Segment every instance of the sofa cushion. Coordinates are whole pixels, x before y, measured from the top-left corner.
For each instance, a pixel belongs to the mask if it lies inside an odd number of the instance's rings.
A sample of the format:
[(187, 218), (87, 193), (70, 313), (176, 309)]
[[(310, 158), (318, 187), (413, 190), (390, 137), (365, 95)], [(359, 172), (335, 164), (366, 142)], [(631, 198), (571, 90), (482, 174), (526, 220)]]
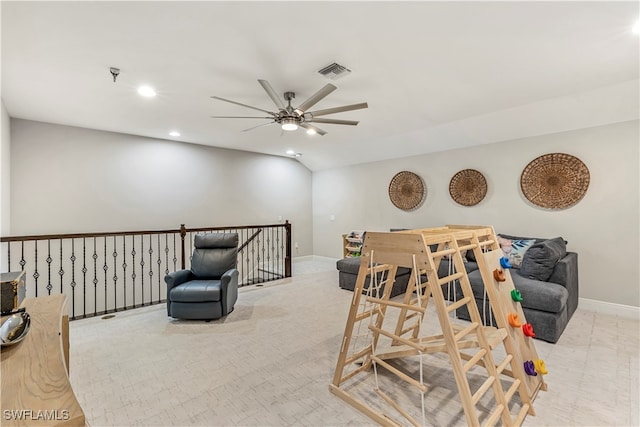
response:
[[(336, 266), (339, 271), (352, 274), (357, 275), (360, 267), (361, 261), (361, 257), (347, 257), (337, 261)], [(409, 273), (410, 269), (403, 267), (399, 267), (396, 276), (404, 275)]]
[(220, 301), (221, 297), (221, 284), (220, 280), (192, 280), (172, 288), (169, 293), (169, 299), (173, 302), (213, 302)]
[(563, 238), (557, 237), (532, 245), (525, 253), (520, 269), (520, 274), (524, 277), (537, 280), (545, 281), (549, 279), (557, 262), (566, 255), (566, 244)]
[[(521, 303), (522, 307), (530, 309), (554, 313), (561, 312), (566, 305), (568, 298), (568, 292), (566, 288), (556, 283), (546, 282), (530, 279), (522, 276), (518, 270), (511, 269), (510, 272), (515, 288), (519, 290), (523, 299)], [(481, 276), (480, 271), (476, 270), (469, 273), (468, 275), (474, 295), (478, 299), (484, 298), (484, 287)]]

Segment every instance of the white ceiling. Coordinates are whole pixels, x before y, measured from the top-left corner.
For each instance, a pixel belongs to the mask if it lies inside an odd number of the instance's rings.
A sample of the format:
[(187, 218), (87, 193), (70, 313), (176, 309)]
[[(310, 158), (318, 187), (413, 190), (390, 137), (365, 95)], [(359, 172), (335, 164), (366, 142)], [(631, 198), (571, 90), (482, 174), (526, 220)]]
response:
[[(11, 117), (271, 154), (282, 156), (288, 148), (304, 154), (299, 160), (313, 171), (357, 163), (381, 160), (635, 119), (639, 118), (639, 39), (630, 29), (639, 16), (639, 2), (393, 2), (213, 2), (2, 2), (2, 98)], [(359, 126), (318, 125), (329, 134), (311, 136), (301, 131), (283, 133), (277, 126), (266, 126), (247, 132), (240, 131), (267, 120), (239, 119), (211, 119), (211, 115), (262, 115), (255, 111), (210, 98), (214, 95), (273, 111), (274, 105), (256, 79), (267, 79), (278, 93), (296, 91), (296, 105), (330, 82), (339, 88), (317, 104), (313, 110), (368, 101), (369, 109), (334, 114), (326, 118), (360, 120)], [(348, 76), (332, 81), (316, 72), (334, 61), (353, 70)], [(135, 89), (144, 82), (156, 88), (158, 97), (151, 99), (140, 98)], [(114, 84), (108, 67), (122, 69)], [(183, 135), (173, 139), (167, 133), (177, 128)]]

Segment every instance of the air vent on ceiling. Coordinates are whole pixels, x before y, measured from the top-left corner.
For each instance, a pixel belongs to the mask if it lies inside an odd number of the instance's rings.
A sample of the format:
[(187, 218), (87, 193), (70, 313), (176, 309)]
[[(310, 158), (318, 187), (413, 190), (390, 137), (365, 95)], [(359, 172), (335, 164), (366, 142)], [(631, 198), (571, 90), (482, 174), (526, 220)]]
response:
[(334, 80), (349, 74), (351, 70), (335, 62), (319, 70), (318, 69), (318, 73), (330, 79)]

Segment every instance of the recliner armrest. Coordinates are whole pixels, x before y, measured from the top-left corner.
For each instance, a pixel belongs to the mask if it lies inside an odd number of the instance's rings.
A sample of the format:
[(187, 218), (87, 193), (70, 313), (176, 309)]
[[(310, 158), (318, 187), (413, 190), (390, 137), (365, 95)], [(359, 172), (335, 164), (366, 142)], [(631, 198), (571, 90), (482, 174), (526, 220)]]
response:
[(235, 283), (236, 287), (237, 287), (239, 272), (237, 269), (231, 269), (227, 271), (220, 277), (221, 284), (223, 288), (227, 288), (230, 283)]
[(167, 285), (167, 293), (174, 287), (193, 279), (193, 276), (190, 270), (185, 269), (183, 270), (179, 270), (170, 273), (165, 276), (164, 280)]
[(239, 271), (236, 269), (230, 269), (223, 274), (220, 279), (222, 294), (227, 297), (221, 300), (222, 305), (222, 309), (223, 315), (226, 315), (232, 311), (235, 303), (238, 297), (238, 283)]

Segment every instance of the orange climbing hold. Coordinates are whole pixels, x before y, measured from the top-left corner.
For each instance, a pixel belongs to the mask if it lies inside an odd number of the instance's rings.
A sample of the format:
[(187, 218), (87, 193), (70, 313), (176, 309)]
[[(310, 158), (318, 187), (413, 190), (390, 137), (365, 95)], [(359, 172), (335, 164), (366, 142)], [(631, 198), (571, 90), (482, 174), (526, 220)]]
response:
[(503, 282), (506, 280), (503, 270), (499, 269), (495, 269), (493, 272), (493, 276), (495, 280), (499, 282)]
[(517, 313), (510, 313), (508, 316), (508, 323), (513, 327), (518, 328), (522, 326), (520, 322), (519, 323), (519, 318)]

